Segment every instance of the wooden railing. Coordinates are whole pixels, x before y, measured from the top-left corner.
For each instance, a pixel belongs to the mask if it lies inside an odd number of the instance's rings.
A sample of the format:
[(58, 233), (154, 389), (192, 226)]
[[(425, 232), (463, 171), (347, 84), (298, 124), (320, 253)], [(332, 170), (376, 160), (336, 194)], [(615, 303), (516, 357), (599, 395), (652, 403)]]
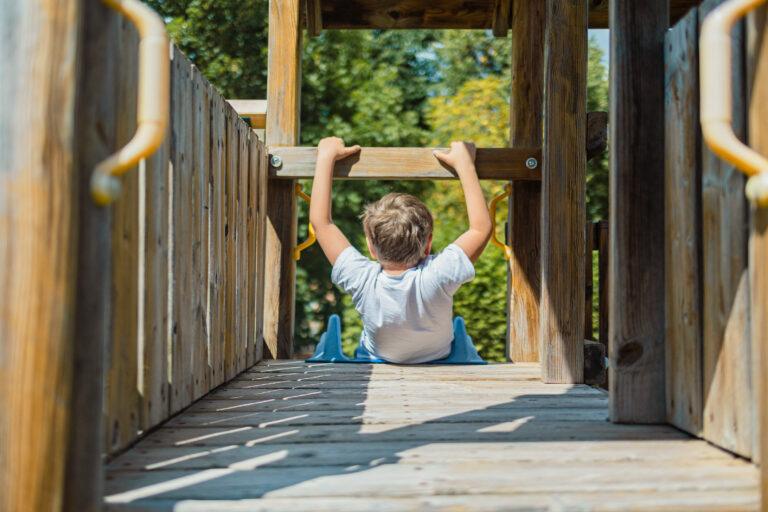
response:
[[(105, 452), (118, 452), (146, 431), (262, 358), (263, 256), (267, 157), (263, 144), (223, 98), (177, 48), (171, 48), (171, 119), (165, 143), (153, 156), (123, 177), (123, 193), (113, 206), (111, 244), (102, 250), (111, 251), (111, 319), (106, 361)], [(121, 45), (121, 72), (113, 115), (118, 121), (118, 133), (131, 134), (135, 120), (135, 54), (138, 49), (133, 28), (125, 25)]]

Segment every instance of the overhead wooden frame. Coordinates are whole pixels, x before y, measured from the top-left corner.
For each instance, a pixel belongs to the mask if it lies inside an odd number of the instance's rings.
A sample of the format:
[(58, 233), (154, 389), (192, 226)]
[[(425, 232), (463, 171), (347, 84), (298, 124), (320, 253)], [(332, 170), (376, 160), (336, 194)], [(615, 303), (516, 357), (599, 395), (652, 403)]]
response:
[[(420, 0), (305, 0), (305, 4), (308, 36), (318, 35), (323, 29), (492, 29), (495, 36), (505, 37), (511, 22), (511, 0), (474, 0), (470, 2), (463, 0), (432, 0), (427, 4)], [(608, 28), (608, 0), (590, 0), (589, 5), (589, 28)], [(690, 8), (700, 4), (698, 0), (670, 0), (670, 22), (673, 24), (687, 13)]]

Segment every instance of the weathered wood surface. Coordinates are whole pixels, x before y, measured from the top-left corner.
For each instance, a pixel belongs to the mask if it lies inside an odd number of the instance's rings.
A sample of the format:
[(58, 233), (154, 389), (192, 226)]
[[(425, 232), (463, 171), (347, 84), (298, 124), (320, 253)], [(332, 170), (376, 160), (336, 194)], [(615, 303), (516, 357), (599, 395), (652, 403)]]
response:
[(231, 99), (226, 101), (237, 113), (241, 117), (247, 117), (250, 121), (252, 129), (264, 129), (266, 126), (267, 108), (267, 100), (243, 100)]
[(666, 284), (666, 417), (668, 422), (694, 435), (700, 435), (702, 427), (702, 309), (701, 212), (702, 205), (701, 172), (701, 132), (698, 113), (699, 97), (698, 74), (698, 12), (695, 8), (666, 34), (665, 49), (665, 216), (666, 256), (665, 262)]
[[(768, 210), (751, 208), (750, 214), (749, 261), (750, 296), (750, 320), (753, 361), (754, 388), (757, 408), (756, 423), (754, 430), (757, 435), (754, 457), (761, 465), (761, 510), (768, 510), (768, 346), (765, 339), (768, 328), (768, 269), (765, 264), (768, 259)], [(752, 147), (764, 155), (768, 154), (768, 8), (762, 7), (748, 18), (747, 27), (747, 111), (749, 142)]]
[[(713, 154), (705, 144), (702, 149), (703, 271), (706, 281), (703, 291), (703, 384), (704, 394), (703, 437), (709, 441), (747, 457), (753, 454), (754, 391), (752, 384), (752, 351), (750, 347), (748, 261), (748, 206), (744, 194), (745, 179), (742, 173)], [(744, 41), (742, 24), (738, 24), (732, 33), (733, 68), (722, 73), (730, 72), (733, 83), (733, 128), (738, 137), (745, 139), (746, 121), (745, 116)], [(699, 27), (705, 18), (722, 0), (708, 0), (699, 9)]]
[[(295, 295), (295, 262), (293, 258), (293, 248), (296, 242), (296, 217), (295, 180), (276, 183), (273, 179), (269, 185), (267, 211), (268, 224), (265, 249), (265, 265), (270, 271), (265, 274), (264, 337), (268, 355), (273, 358), (291, 358), (293, 351), (293, 338)], [(266, 140), (270, 147), (299, 145), (299, 137), (302, 29), (300, 24), (301, 0), (271, 0), (269, 6), (269, 45), (267, 97), (269, 115), (267, 119)]]
[(605, 346), (607, 355), (608, 351), (608, 336), (609, 328), (608, 324), (609, 314), (608, 296), (609, 286), (608, 278), (609, 260), (609, 224), (607, 220), (603, 220), (599, 222), (598, 253), (598, 283), (599, 289), (598, 293), (599, 315), (598, 326), (599, 332), (598, 336), (599, 342)]
[(664, 38), (668, 23), (668, 0), (650, 0), (642, 2), (611, 1), (611, 98), (610, 113), (611, 147), (610, 234), (609, 319), (611, 418), (617, 422), (664, 422), (666, 418), (665, 398), (664, 347), (664, 153)]
[(585, 188), (586, 156), (584, 150), (586, 139), (587, 1), (583, 0), (564, 2), (547, 0), (547, 13), (543, 166), (542, 175), (541, 256), (541, 279), (540, 322), (542, 377), (545, 382), (583, 382), (583, 323)]
[[(609, 404), (605, 393), (583, 385), (549, 385), (525, 380), (537, 365), (493, 365), (486, 367), (467, 367), (356, 365), (305, 365), (300, 362), (285, 361), (254, 367), (251, 376), (299, 387), (302, 379), (322, 372), (368, 380), (359, 398), (350, 397), (348, 391), (318, 385), (323, 397), (305, 396), (303, 388), (294, 388), (295, 397), (284, 396), (284, 390), (269, 391), (273, 401), (249, 412), (245, 409), (212, 410), (242, 404), (240, 399), (206, 398), (194, 406), (211, 412), (188, 412), (174, 419), (177, 426), (166, 425), (111, 462), (108, 468), (106, 502), (108, 510), (332, 510), (351, 510), (353, 505), (367, 509), (373, 503), (385, 510), (449, 510), (464, 506), (472, 510), (535, 510), (555, 507), (585, 510), (643, 509), (706, 510), (711, 505), (756, 510), (759, 471), (751, 464), (666, 426), (615, 425), (605, 421)], [(487, 373), (506, 379), (508, 386), (495, 385), (493, 394), (481, 392)], [(226, 386), (217, 391), (217, 395), (243, 391)], [(398, 385), (389, 378), (395, 374), (403, 378)], [(423, 383), (430, 385), (431, 395), (425, 395)]]
[(593, 254), (595, 242), (595, 228), (597, 224), (589, 221), (585, 225), (585, 241), (584, 274), (585, 278), (584, 295), (584, 340), (594, 340), (592, 315), (594, 286), (593, 281)]
[[(54, 510), (60, 508), (64, 499), (69, 425), (79, 420), (71, 415), (73, 351), (75, 345), (73, 321), (75, 310), (78, 231), (78, 144), (76, 95), (81, 53), (79, 38), (81, 3), (76, 1), (58, 2), (39, 0), (4, 6), (0, 12), (0, 31), (4, 57), (0, 65), (3, 78), (0, 88), (0, 282), (0, 468), (0, 510)], [(82, 156), (87, 159), (104, 156), (91, 153)]]
[[(514, 362), (538, 362), (540, 358), (540, 316), (539, 311), (541, 272), (540, 260), (541, 230), (541, 185), (539, 181), (518, 181), (513, 182), (508, 211), (508, 243), (512, 250), (513, 256), (509, 263), (507, 294), (507, 359)], [(510, 147), (542, 147), (544, 56), (544, 38), (546, 31), (546, 6), (544, 2), (513, 2), (511, 86), (510, 91)], [(540, 181), (540, 166), (538, 176)]]
[[(312, 16), (308, 21), (308, 30), (312, 36), (317, 34), (321, 28), (333, 29), (494, 29), (495, 36), (504, 35), (501, 31), (503, 20), (498, 18), (501, 0), (475, 0), (471, 2), (455, 0), (434, 0), (427, 9), (422, 2), (414, 0), (393, 0), (384, 3), (378, 0), (319, 0), (321, 14)], [(589, 5), (589, 28), (608, 28), (608, 0), (590, 0)], [(673, 21), (678, 20), (691, 8), (699, 3), (695, 0), (670, 0), (670, 16)], [(318, 4), (318, 0), (309, 0), (308, 5), (314, 6)]]
[[(436, 159), (433, 150), (448, 151), (444, 148), (386, 148), (364, 147), (359, 153), (340, 161), (335, 164), (333, 176), (337, 179), (388, 179), (392, 180), (409, 179), (459, 179), (454, 171)], [(536, 157), (537, 163), (541, 161), (541, 149), (513, 148), (479, 148), (476, 155), (476, 166), (479, 179), (512, 180), (539, 180), (541, 173), (538, 166), (533, 169), (526, 168), (526, 159)], [(286, 179), (313, 178), (316, 162), (316, 147), (274, 147), (270, 143), (269, 150), (271, 155), (279, 157), (283, 163), (278, 169), (270, 165), (270, 177)]]

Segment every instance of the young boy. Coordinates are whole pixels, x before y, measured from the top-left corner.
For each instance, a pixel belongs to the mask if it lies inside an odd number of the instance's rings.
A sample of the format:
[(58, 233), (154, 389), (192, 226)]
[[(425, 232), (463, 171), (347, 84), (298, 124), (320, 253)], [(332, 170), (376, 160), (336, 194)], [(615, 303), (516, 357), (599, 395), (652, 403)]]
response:
[(360, 146), (346, 147), (341, 139), (333, 137), (321, 140), (317, 149), (317, 161), (313, 186), (310, 216), (319, 244), (332, 265), (332, 281), (350, 294), (363, 322), (364, 332), (360, 342), (365, 351), (389, 362), (416, 364), (445, 358), (450, 354), (453, 337), (452, 312), (452, 297), (460, 285), (474, 278), (474, 265), (491, 236), (491, 220), (474, 166), (475, 148), (471, 143), (453, 142), (448, 153), (435, 152), (435, 158), (455, 169), (463, 186), (470, 228), (438, 255), (430, 255), (432, 239), (433, 219), (430, 211), (421, 201), (407, 194), (389, 194), (364, 209), (363, 222), (369, 251), (378, 262), (370, 260), (355, 249), (331, 219), (332, 172), (335, 162), (360, 151)]

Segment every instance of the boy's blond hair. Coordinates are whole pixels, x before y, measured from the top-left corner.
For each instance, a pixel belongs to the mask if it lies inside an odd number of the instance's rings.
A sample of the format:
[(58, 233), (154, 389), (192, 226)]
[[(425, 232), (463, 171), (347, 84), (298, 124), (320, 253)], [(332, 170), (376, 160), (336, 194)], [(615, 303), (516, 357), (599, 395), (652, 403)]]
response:
[(400, 193), (389, 193), (374, 203), (366, 206), (362, 215), (365, 233), (379, 261), (411, 267), (416, 266), (423, 258), (433, 230), (433, 217), (429, 209), (418, 199), (408, 194)]

